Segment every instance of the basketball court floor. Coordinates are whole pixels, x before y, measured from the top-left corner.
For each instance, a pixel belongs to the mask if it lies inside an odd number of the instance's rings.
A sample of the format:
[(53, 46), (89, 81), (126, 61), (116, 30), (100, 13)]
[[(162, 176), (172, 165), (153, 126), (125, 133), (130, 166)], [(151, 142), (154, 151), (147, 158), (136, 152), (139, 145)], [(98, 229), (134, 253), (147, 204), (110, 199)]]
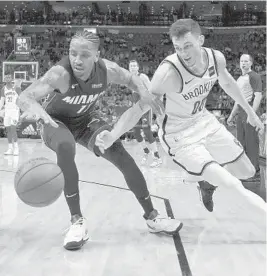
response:
[[(44, 208), (33, 208), (22, 203), (16, 196), (13, 186), (14, 173), (19, 165), (29, 159), (42, 156), (55, 161), (55, 154), (45, 147), (40, 140), (20, 140), (20, 157), (7, 157), (2, 154), (6, 149), (6, 140), (1, 139), (0, 144), (0, 276), (89, 276), (213, 276), (266, 276), (266, 215), (250, 205), (235, 192), (220, 188), (215, 193), (215, 209), (213, 213), (206, 211), (201, 202), (195, 184), (185, 185), (182, 181), (182, 173), (164, 156), (164, 165), (160, 168), (152, 169), (147, 166), (141, 168), (147, 180), (156, 207), (162, 215), (172, 216), (183, 221), (184, 225), (178, 236), (172, 237), (150, 234), (142, 217), (143, 212), (132, 194), (128, 191), (123, 178), (119, 171), (106, 161), (95, 156), (82, 147), (77, 148), (77, 162), (80, 176), (81, 206), (87, 220), (91, 239), (80, 251), (66, 251), (62, 245), (65, 232), (69, 225), (69, 213), (63, 196), (52, 205)], [(135, 142), (125, 143), (127, 149), (139, 164), (143, 154)]]

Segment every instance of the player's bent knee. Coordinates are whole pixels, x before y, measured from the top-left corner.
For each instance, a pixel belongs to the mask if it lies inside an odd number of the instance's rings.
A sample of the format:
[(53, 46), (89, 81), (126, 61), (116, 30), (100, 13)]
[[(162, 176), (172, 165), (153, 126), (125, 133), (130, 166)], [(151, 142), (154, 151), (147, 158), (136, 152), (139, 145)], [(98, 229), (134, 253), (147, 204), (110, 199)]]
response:
[(225, 165), (225, 168), (232, 174), (239, 179), (246, 179), (250, 178), (254, 176), (256, 172), (255, 168), (247, 156), (247, 155), (244, 154), (240, 159), (233, 163), (232, 163)]
[(56, 153), (59, 155), (64, 156), (67, 158), (74, 158), (76, 150), (75, 149), (75, 143), (73, 143), (73, 141), (68, 140), (64, 140), (60, 142), (59, 142), (56, 149)]
[(217, 186), (221, 186), (230, 187), (235, 180), (239, 180), (235, 177), (224, 168), (217, 163), (211, 163), (205, 168), (202, 175), (203, 179), (213, 185)]

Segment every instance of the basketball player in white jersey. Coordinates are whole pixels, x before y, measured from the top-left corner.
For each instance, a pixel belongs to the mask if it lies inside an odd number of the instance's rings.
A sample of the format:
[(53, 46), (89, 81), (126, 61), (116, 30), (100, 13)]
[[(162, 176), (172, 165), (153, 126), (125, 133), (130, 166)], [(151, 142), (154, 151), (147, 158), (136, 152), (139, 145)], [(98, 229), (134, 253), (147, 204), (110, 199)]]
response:
[[(152, 109), (150, 109), (147, 113), (143, 115), (138, 124), (142, 126), (142, 127), (145, 137), (150, 145), (150, 147), (153, 152), (153, 161), (150, 165), (150, 167), (157, 167), (161, 165), (162, 161), (159, 155), (157, 146), (156, 141), (151, 130), (152, 116)], [(141, 162), (142, 165), (145, 165), (148, 159), (150, 152), (146, 142), (143, 138), (141, 134), (141, 127), (136, 126), (134, 129), (134, 134), (135, 138), (140, 145), (141, 143), (144, 153), (144, 155)], [(129, 63), (129, 71), (134, 74), (139, 76), (148, 90), (150, 87), (150, 81), (147, 75), (144, 74), (139, 72), (139, 65), (137, 61), (132, 59)], [(133, 104), (134, 104), (140, 100), (140, 98), (139, 94), (138, 94), (133, 91), (133, 95), (132, 100)]]
[(16, 128), (19, 120), (20, 110), (16, 103), (18, 96), (20, 92), (20, 86), (21, 82), (17, 81), (13, 84), (11, 75), (6, 75), (5, 80), (6, 85), (2, 88), (0, 98), (0, 111), (4, 106), (4, 125), (6, 128), (7, 132), (8, 146), (8, 150), (3, 154), (8, 155), (19, 155), (19, 150), (17, 140), (18, 140)]
[[(167, 57), (160, 65), (156, 71), (151, 82), (151, 91), (156, 97), (161, 97), (166, 93), (165, 117), (161, 119), (160, 140), (167, 153), (171, 156), (175, 164), (185, 170), (188, 174), (188, 180), (202, 183), (204, 179), (206, 184), (200, 186), (203, 203), (209, 211), (213, 210), (212, 194), (216, 186), (222, 186), (237, 190), (241, 194), (252, 204), (266, 211), (266, 204), (260, 197), (250, 191), (245, 189), (239, 179), (246, 179), (252, 177), (255, 173), (255, 169), (240, 144), (235, 138), (205, 107), (206, 99), (212, 87), (217, 80), (222, 88), (244, 109), (247, 114), (249, 123), (257, 129), (263, 130), (263, 125), (254, 111), (243, 96), (236, 82), (226, 69), (226, 61), (224, 55), (218, 51), (203, 47), (204, 37), (197, 22), (191, 19), (180, 19), (171, 25), (170, 34), (176, 53)], [(138, 103), (123, 114), (111, 132), (105, 131), (98, 135), (95, 143), (103, 151), (107, 148), (123, 133), (131, 129), (146, 110), (151, 108)]]

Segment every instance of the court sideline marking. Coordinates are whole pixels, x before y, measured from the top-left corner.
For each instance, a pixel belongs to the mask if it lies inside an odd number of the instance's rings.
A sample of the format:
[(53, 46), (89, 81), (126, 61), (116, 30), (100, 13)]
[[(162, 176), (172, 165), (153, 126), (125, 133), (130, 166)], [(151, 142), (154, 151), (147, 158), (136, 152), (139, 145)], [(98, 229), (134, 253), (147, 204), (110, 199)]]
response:
[[(179, 264), (182, 274), (182, 276), (193, 276), (190, 268), (184, 248), (180, 235), (178, 233), (172, 236), (177, 256)], [(163, 200), (164, 202), (165, 207), (167, 215), (172, 219), (174, 219), (174, 216), (172, 208), (169, 199), (154, 195), (150, 195), (151, 197)], [(79, 180), (79, 182), (84, 183), (95, 185), (122, 190), (129, 192), (131, 192), (128, 188), (120, 187), (113, 185), (105, 184), (97, 182), (81, 180)], [(0, 171), (5, 172), (15, 173), (15, 171), (9, 170), (0, 169)]]

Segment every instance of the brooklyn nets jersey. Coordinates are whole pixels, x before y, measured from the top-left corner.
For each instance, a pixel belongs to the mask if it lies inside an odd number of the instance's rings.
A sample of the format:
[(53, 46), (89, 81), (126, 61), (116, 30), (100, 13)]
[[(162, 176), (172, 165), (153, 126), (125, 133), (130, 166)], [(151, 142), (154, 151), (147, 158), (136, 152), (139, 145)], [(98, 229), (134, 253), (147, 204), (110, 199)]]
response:
[(179, 129), (179, 127), (184, 128), (202, 117), (206, 113), (208, 112), (205, 107), (207, 97), (218, 78), (217, 65), (213, 50), (208, 48), (203, 48), (207, 56), (208, 61), (206, 69), (202, 75), (198, 75), (194, 74), (187, 69), (180, 60), (177, 54), (169, 55), (162, 63), (169, 63), (180, 76), (182, 80), (182, 88), (178, 91), (166, 91), (165, 111), (166, 115), (163, 122), (163, 127), (168, 134)]

